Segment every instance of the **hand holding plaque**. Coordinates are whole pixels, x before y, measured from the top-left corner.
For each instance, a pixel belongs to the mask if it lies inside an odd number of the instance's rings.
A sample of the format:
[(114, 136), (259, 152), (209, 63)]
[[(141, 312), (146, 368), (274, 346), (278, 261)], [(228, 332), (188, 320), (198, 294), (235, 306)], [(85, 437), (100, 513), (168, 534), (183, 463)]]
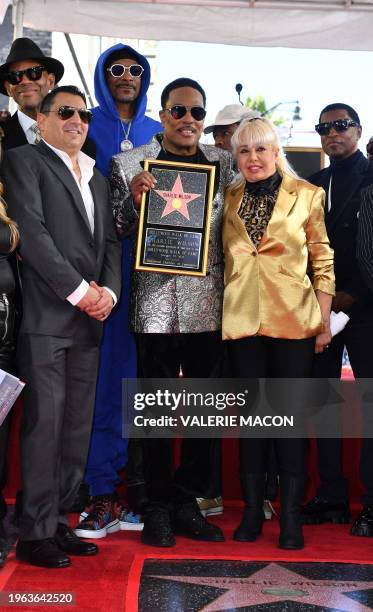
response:
[(145, 160), (144, 165), (145, 171), (138, 176), (144, 184), (138, 186), (143, 192), (142, 197), (136, 260), (136, 270), (200, 276), (206, 276), (213, 190), (216, 166), (169, 162), (154, 160)]
[(150, 189), (155, 187), (156, 181), (152, 175), (148, 171), (143, 171), (132, 179), (130, 186), (131, 194), (136, 207), (136, 208), (140, 208), (143, 195), (145, 193)]

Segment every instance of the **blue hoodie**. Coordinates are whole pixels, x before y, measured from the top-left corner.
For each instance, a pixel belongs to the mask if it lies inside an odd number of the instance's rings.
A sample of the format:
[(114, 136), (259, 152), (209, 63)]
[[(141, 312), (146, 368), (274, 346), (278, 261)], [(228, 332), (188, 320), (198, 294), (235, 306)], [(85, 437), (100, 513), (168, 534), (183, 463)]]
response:
[[(130, 332), (128, 323), (130, 275), (130, 259), (131, 239), (123, 240), (122, 257), (122, 294), (109, 319), (105, 322), (100, 352), (100, 362), (96, 390), (95, 413), (85, 477), (85, 481), (89, 486), (91, 495), (112, 494), (118, 481), (118, 470), (124, 466), (127, 460), (127, 446), (128, 440), (122, 437), (122, 379), (136, 377), (136, 347), (134, 337)], [(123, 56), (131, 54), (144, 69), (141, 79), (141, 88), (136, 103), (136, 111), (131, 124), (129, 138), (135, 147), (147, 143), (155, 133), (162, 131), (162, 125), (157, 121), (145, 116), (147, 101), (146, 95), (150, 81), (150, 67), (145, 57), (130, 47), (122, 44), (118, 44), (108, 49), (99, 57), (95, 71), (95, 96), (100, 106), (93, 109), (93, 117), (89, 129), (89, 136), (95, 141), (97, 149), (96, 166), (106, 177), (109, 173), (110, 161), (112, 156), (120, 152), (120, 144), (124, 137), (121, 121), (116, 107), (107, 85), (104, 67), (107, 57), (117, 50), (123, 50)]]
[(154, 134), (163, 130), (161, 123), (150, 118), (145, 115), (147, 104), (147, 92), (150, 82), (150, 66), (145, 57), (129, 46), (120, 43), (111, 47), (101, 54), (96, 65), (94, 78), (95, 96), (100, 105), (92, 109), (93, 116), (89, 129), (89, 136), (95, 141), (97, 148), (96, 166), (104, 175), (108, 176), (111, 157), (120, 152), (120, 144), (124, 137), (122, 123), (114, 101), (107, 85), (104, 65), (108, 56), (117, 51), (123, 49), (124, 55), (132, 55), (144, 69), (141, 79), (141, 88), (136, 103), (135, 115), (132, 119), (130, 130), (128, 137), (135, 147), (145, 144), (151, 139)]

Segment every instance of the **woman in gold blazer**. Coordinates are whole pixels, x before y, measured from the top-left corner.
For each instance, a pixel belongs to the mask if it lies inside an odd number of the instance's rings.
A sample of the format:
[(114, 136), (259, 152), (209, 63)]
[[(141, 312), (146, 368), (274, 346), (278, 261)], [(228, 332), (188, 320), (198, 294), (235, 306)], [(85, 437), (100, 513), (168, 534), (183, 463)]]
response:
[[(330, 248), (324, 222), (324, 191), (298, 177), (286, 161), (276, 129), (268, 119), (256, 118), (243, 121), (234, 134), (232, 142), (240, 174), (226, 194), (223, 228), (223, 241), (225, 256), (225, 283), (223, 317), (223, 338), (228, 341), (229, 356), (234, 376), (241, 378), (310, 378), (314, 352), (326, 350), (331, 338), (329, 319), (331, 302), (334, 292), (333, 252)], [(281, 517), (279, 547), (287, 549), (300, 549), (304, 544), (300, 516), (300, 507), (305, 485), (307, 440), (302, 438), (283, 439), (277, 438), (274, 442), (280, 478)], [(265, 476), (270, 439), (242, 439), (240, 441), (240, 474), (245, 506), (243, 518), (233, 538), (240, 541), (254, 541), (262, 530)], [(312, 283), (307, 273), (308, 269), (312, 271)]]

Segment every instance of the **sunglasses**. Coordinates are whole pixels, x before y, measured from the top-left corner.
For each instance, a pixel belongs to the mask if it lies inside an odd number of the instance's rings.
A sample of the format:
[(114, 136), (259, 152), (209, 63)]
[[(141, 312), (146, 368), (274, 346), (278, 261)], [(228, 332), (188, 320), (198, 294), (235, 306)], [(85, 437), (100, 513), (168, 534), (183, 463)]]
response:
[(25, 74), (30, 81), (36, 81), (40, 79), (45, 68), (44, 66), (40, 66), (36, 66), (22, 70), (14, 71), (9, 72), (6, 76), (6, 79), (10, 84), (15, 85), (20, 84)]
[(178, 120), (185, 116), (189, 110), (193, 118), (197, 121), (202, 121), (205, 117), (207, 112), (204, 108), (199, 106), (187, 107), (183, 105), (175, 105), (164, 110), (170, 114), (173, 119)]
[(125, 66), (121, 64), (114, 64), (109, 68), (107, 70), (114, 78), (118, 78), (124, 76), (127, 70), (131, 77), (138, 78), (141, 76), (144, 71), (144, 69), (141, 65), (137, 64), (133, 64), (129, 66)]
[(338, 120), (327, 122), (320, 123), (315, 125), (315, 129), (318, 134), (322, 136), (328, 135), (333, 128), (337, 133), (341, 133), (347, 131), (351, 127), (361, 127), (357, 122), (351, 119), (338, 119)]
[(82, 122), (88, 125), (92, 118), (92, 112), (87, 109), (77, 108), (69, 106), (61, 106), (56, 110), (52, 110), (40, 111), (44, 114), (54, 112), (56, 112), (60, 118), (64, 121), (73, 117), (74, 113), (77, 112)]

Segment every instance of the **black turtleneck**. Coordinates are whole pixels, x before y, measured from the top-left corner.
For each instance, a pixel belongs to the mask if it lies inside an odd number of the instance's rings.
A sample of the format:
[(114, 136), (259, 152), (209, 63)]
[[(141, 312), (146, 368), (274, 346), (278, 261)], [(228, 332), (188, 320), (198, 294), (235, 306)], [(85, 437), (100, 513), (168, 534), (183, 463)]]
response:
[(337, 204), (342, 200), (345, 193), (350, 190), (350, 186), (351, 182), (356, 180), (356, 177), (350, 175), (354, 167), (363, 156), (362, 151), (358, 150), (350, 156), (344, 159), (336, 158), (337, 159), (330, 158), (330, 165), (332, 177), (331, 198), (331, 204), (332, 208), (339, 205)]
[(246, 189), (249, 194), (262, 195), (268, 195), (272, 194), (277, 191), (281, 183), (282, 178), (277, 171), (272, 175), (265, 179), (254, 182), (250, 182), (246, 181)]
[(363, 156), (362, 152), (358, 148), (353, 154), (346, 158), (330, 158), (330, 165), (332, 169), (332, 173), (339, 172), (348, 171), (352, 169), (359, 159)]

